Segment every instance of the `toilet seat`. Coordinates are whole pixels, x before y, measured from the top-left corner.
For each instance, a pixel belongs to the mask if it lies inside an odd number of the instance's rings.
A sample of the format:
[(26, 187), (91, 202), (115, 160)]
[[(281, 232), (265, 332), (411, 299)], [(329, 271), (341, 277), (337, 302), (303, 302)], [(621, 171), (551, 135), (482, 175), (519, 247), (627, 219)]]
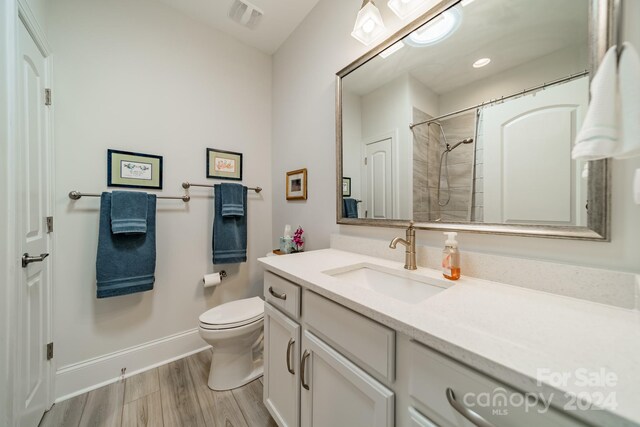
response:
[(208, 310), (199, 317), (201, 328), (211, 330), (239, 328), (262, 320), (264, 316), (264, 303), (262, 299), (258, 297), (254, 297), (226, 303)]

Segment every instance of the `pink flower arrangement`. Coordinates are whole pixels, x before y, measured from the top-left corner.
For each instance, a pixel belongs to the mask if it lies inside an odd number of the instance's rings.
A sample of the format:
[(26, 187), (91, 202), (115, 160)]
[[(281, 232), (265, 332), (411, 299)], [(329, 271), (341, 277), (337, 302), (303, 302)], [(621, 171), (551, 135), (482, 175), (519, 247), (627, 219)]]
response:
[(296, 247), (296, 250), (299, 251), (301, 250), (304, 244), (304, 240), (303, 237), (304, 231), (301, 226), (299, 226), (294, 233), (292, 240)]

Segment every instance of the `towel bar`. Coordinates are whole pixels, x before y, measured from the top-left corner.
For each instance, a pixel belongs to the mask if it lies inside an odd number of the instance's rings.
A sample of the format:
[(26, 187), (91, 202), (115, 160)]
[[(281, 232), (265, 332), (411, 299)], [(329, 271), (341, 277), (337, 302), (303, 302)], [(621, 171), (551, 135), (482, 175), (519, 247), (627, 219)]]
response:
[[(183, 181), (182, 186), (185, 190), (191, 187), (205, 187), (212, 188), (215, 186), (211, 184), (196, 184), (188, 182), (184, 182)], [(259, 194), (262, 190), (262, 188), (258, 186), (259, 187), (247, 187), (249, 191), (250, 190), (254, 191)]]
[[(83, 197), (100, 197), (102, 194), (94, 193), (84, 193), (77, 191), (71, 191), (68, 196), (73, 200), (77, 200)], [(184, 195), (182, 196), (157, 196), (157, 199), (166, 199), (181, 200), (186, 203), (190, 201), (190, 195)]]

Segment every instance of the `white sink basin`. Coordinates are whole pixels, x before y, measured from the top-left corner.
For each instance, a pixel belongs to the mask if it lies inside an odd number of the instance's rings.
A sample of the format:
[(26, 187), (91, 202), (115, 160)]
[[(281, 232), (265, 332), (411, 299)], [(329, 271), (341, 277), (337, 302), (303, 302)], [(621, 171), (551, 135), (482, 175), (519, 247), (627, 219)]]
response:
[(372, 264), (359, 264), (323, 272), (350, 284), (370, 290), (409, 304), (417, 304), (443, 291), (451, 285), (444, 279), (437, 279), (418, 273), (405, 270), (397, 270)]

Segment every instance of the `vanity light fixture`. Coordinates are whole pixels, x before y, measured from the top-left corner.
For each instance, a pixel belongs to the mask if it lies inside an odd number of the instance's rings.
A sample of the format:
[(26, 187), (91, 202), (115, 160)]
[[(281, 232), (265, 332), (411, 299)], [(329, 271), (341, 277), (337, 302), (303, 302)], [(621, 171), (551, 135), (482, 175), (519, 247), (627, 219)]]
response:
[(487, 65), (491, 62), (491, 59), (489, 58), (481, 58), (479, 59), (473, 63), (473, 67), (475, 68), (479, 68), (483, 67)]
[(423, 0), (389, 0), (387, 4), (390, 9), (401, 19), (408, 17), (412, 12), (416, 11), (419, 7), (426, 2)]
[(398, 42), (390, 46), (378, 55), (384, 59), (401, 49), (406, 45), (401, 41), (398, 41)]
[(385, 32), (385, 27), (380, 12), (372, 0), (363, 0), (363, 4), (357, 16), (353, 31), (351, 35), (356, 39), (365, 45), (369, 45), (378, 38)]
[(443, 40), (455, 32), (460, 25), (462, 18), (462, 14), (460, 8), (454, 7), (444, 12), (427, 23), (420, 28), (414, 31), (404, 39), (405, 43), (415, 47), (422, 47), (434, 44)]

